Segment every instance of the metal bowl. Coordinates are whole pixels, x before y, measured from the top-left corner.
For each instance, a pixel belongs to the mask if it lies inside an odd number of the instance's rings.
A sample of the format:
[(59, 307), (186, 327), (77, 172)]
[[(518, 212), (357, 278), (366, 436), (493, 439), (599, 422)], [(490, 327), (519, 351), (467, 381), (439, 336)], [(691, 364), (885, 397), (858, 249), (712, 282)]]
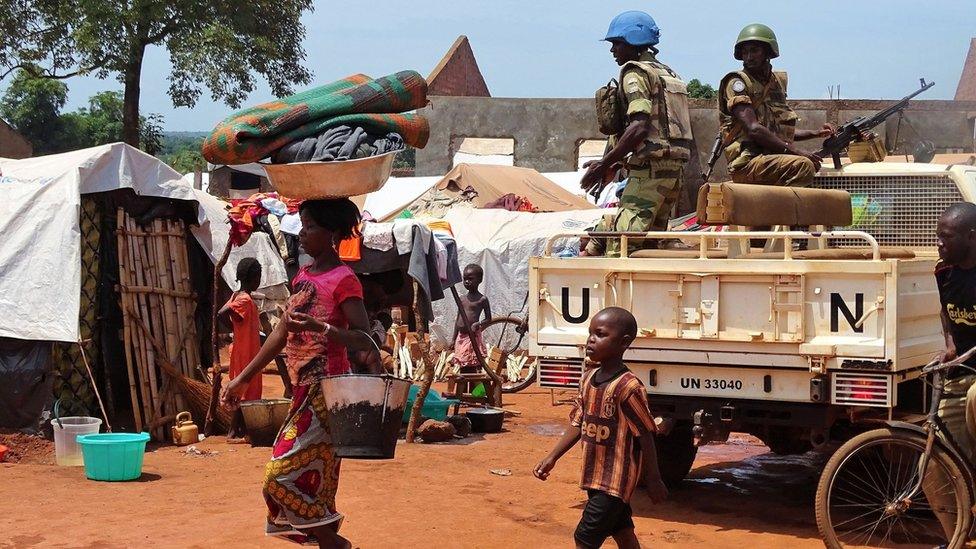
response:
[(263, 166), (270, 182), (282, 196), (297, 199), (324, 199), (356, 196), (374, 192), (382, 188), (390, 177), (398, 150), (380, 155), (359, 159), (322, 162), (302, 162), (283, 164), (267, 164)]
[(245, 401), (240, 404), (247, 432), (253, 446), (271, 446), (286, 418), (291, 405), (291, 399), (261, 399), (259, 400)]

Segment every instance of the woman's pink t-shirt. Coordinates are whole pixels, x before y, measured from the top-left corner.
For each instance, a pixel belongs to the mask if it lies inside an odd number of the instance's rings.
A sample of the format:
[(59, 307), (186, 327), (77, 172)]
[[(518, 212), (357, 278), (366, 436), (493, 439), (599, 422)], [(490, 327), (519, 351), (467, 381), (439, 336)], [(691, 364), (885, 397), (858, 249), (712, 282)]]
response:
[[(348, 329), (348, 320), (342, 312), (341, 304), (350, 298), (363, 298), (362, 286), (355, 274), (348, 266), (342, 265), (324, 273), (311, 273), (307, 267), (303, 267), (293, 280), (294, 292), (288, 302), (288, 311), (300, 312), (337, 327)], [(349, 373), (350, 365), (345, 346), (329, 339), (324, 333), (314, 332), (289, 333), (285, 349), (286, 361), (291, 382), (296, 385), (305, 385), (318, 382), (324, 377)]]

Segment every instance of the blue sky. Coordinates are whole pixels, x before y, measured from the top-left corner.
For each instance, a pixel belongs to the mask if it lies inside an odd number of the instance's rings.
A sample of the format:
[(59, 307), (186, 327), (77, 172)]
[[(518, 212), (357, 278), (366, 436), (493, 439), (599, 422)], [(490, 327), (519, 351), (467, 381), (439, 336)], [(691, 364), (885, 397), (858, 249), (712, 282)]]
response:
[[(305, 65), (313, 71), (316, 86), (358, 71), (374, 76), (411, 68), (426, 76), (459, 34), (467, 34), (492, 94), (497, 97), (591, 97), (593, 92), (617, 72), (606, 43), (600, 42), (612, 17), (623, 10), (641, 9), (650, 13), (662, 29), (660, 58), (687, 79), (697, 78), (715, 85), (722, 75), (737, 67), (730, 50), (740, 27), (751, 22), (763, 22), (775, 28), (783, 54), (773, 65), (790, 73), (790, 98), (826, 98), (828, 85), (839, 85), (844, 98), (895, 98), (914, 90), (920, 76), (938, 84), (922, 97), (929, 99), (952, 99), (972, 36), (976, 36), (976, 1), (846, 0), (764, 2), (737, 0), (646, 2), (525, 0), (396, 2), (385, 0), (342, 2), (316, 0), (316, 11), (303, 17), (307, 29)], [(165, 50), (155, 48), (148, 51), (142, 78), (142, 113), (163, 113), (167, 130), (205, 131), (232, 112), (226, 105), (210, 101), (207, 91), (194, 109), (173, 108), (166, 94), (169, 65)], [(69, 110), (82, 105), (96, 91), (122, 88), (115, 79), (75, 78), (67, 81), (70, 88)], [(249, 104), (272, 98), (264, 85), (249, 97)]]

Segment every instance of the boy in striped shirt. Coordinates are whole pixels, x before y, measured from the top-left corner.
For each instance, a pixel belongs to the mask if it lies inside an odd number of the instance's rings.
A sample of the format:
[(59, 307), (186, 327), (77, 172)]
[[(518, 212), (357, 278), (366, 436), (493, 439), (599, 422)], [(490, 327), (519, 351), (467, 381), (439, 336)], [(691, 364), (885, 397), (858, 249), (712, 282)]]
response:
[(588, 501), (574, 536), (577, 548), (598, 548), (611, 536), (621, 549), (640, 548), (634, 529), (630, 500), (638, 481), (639, 475), (643, 474), (647, 492), (652, 502), (661, 503), (669, 495), (658, 470), (654, 439), (657, 427), (649, 411), (645, 389), (642, 383), (623, 363), (623, 354), (636, 337), (638, 329), (635, 317), (626, 309), (611, 307), (598, 312), (590, 322), (586, 351), (587, 359), (600, 365), (584, 373), (575, 406), (570, 417), (570, 426), (551, 452), (536, 466), (534, 473), (537, 478), (546, 480), (556, 461), (582, 439), (583, 459), (581, 486), (588, 494)]

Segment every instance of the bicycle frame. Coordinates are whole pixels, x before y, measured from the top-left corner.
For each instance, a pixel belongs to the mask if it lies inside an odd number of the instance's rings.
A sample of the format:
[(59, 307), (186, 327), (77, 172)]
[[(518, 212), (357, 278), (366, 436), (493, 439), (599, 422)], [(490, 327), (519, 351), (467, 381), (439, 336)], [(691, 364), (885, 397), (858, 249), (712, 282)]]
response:
[[(915, 485), (905, 493), (900, 495), (899, 500), (913, 500), (922, 489), (929, 460), (933, 450), (937, 444), (941, 444), (962, 466), (962, 471), (972, 483), (974, 476), (974, 467), (938, 414), (941, 401), (944, 395), (945, 369), (937, 369), (932, 374), (932, 400), (923, 429), (926, 434), (926, 446), (918, 465), (918, 480)], [(971, 506), (971, 511), (976, 517), (976, 506)], [(938, 440), (939, 433), (943, 433), (942, 439)], [(972, 350), (963, 357), (973, 354)]]

